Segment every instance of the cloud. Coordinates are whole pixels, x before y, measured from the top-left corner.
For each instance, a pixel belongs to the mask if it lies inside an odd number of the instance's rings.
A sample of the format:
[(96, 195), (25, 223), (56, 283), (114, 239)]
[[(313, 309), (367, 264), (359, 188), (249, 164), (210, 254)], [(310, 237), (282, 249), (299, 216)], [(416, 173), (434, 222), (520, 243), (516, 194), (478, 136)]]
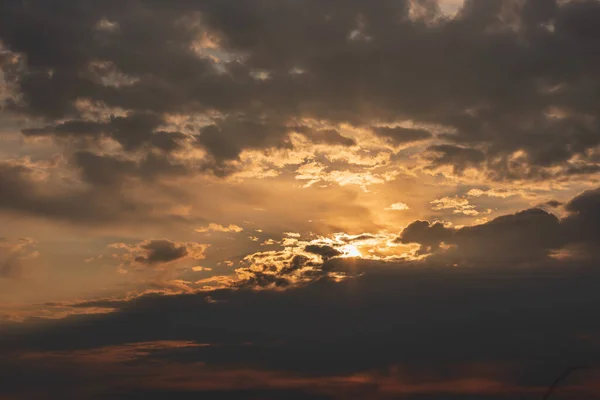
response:
[(201, 233), (212, 232), (221, 232), (228, 233), (226, 232), (238, 233), (243, 231), (243, 228), (233, 224), (228, 225), (230, 226), (225, 226), (213, 223), (210, 223), (207, 227), (198, 228), (194, 231)]
[(134, 260), (146, 264), (166, 263), (180, 259), (188, 255), (187, 246), (178, 246), (174, 243), (164, 239), (157, 240), (152, 240), (139, 246), (148, 253), (144, 256), (139, 256)]
[[(600, 299), (597, 288), (600, 277), (595, 266), (544, 265), (539, 268), (526, 269), (505, 265), (498, 268), (446, 268), (429, 261), (414, 263), (386, 263), (336, 259), (323, 267), (328, 270), (354, 272), (354, 278), (339, 282), (324, 280), (286, 290), (229, 289), (165, 296), (150, 294), (124, 301), (106, 300), (82, 303), (73, 307), (113, 307), (115, 312), (104, 315), (71, 316), (48, 325), (6, 324), (0, 342), (4, 357), (0, 366), (6, 376), (18, 376), (22, 379), (8, 379), (2, 392), (20, 397), (33, 387), (42, 389), (51, 397), (68, 387), (72, 391), (74, 381), (82, 393), (101, 386), (103, 392), (89, 393), (92, 399), (120, 390), (128, 394), (180, 389), (173, 396), (195, 395), (236, 396), (225, 371), (235, 372), (237, 382), (249, 373), (240, 371), (242, 365), (258, 374), (253, 381), (256, 390), (289, 385), (301, 391), (303, 398), (319, 397), (308, 389), (317, 385), (316, 377), (337, 382), (326, 398), (344, 398), (358, 381), (365, 383), (357, 398), (403, 395), (418, 398), (462, 398), (467, 397), (509, 399), (516, 394), (531, 395), (541, 393), (567, 363), (584, 363), (597, 357), (596, 334), (600, 327), (593, 316)], [(580, 399), (583, 391), (593, 397), (596, 374), (584, 374), (561, 387), (560, 394)], [(262, 381), (268, 370), (272, 379)], [(560, 346), (561, 353), (547, 351)]]
[(477, 189), (472, 189), (467, 192), (467, 196), (476, 197), (480, 197), (485, 196), (505, 199), (513, 196), (534, 197), (536, 194), (527, 193), (517, 189), (493, 189), (495, 188), (485, 190), (476, 188)]
[(212, 268), (199, 266), (194, 266), (196, 267), (192, 267), (192, 269), (194, 272), (211, 271), (212, 271)]
[[(167, 171), (164, 158), (149, 155), (137, 163), (118, 157), (96, 155), (84, 151), (75, 153), (74, 158), (80, 169), (83, 181), (89, 185), (79, 185), (76, 180), (64, 179), (63, 171), (52, 166), (48, 168), (41, 163), (32, 163), (25, 160), (0, 161), (0, 184), (6, 192), (0, 199), (0, 211), (17, 213), (23, 215), (40, 217), (80, 224), (101, 224), (118, 223), (128, 221), (143, 224), (159, 221), (163, 223), (175, 222), (179, 219), (158, 211), (151, 202), (158, 200), (159, 195), (152, 199), (141, 198), (133, 191), (138, 181), (135, 176), (151, 180), (158, 170)], [(169, 165), (170, 169), (179, 170), (176, 166)], [(127, 186), (123, 185), (126, 181), (132, 184)], [(118, 193), (114, 190), (118, 188), (123, 188)]]
[(426, 221), (417, 221), (413, 222), (403, 229), (398, 239), (398, 242), (403, 243), (419, 243), (421, 246), (421, 251), (429, 253), (437, 250), (442, 242), (445, 242), (451, 238), (452, 234), (452, 230), (446, 227), (441, 223), (439, 222), (432, 224)]
[(472, 148), (447, 144), (440, 145), (433, 145), (428, 148), (432, 155), (430, 159), (433, 166), (450, 166), (453, 168), (454, 172), (459, 174), (468, 168), (475, 168), (481, 165), (486, 159), (485, 155), (482, 151)]
[(339, 145), (342, 146), (353, 146), (357, 144), (355, 140), (351, 138), (341, 135), (339, 131), (335, 129), (329, 129), (313, 130), (304, 126), (294, 127), (294, 131), (301, 133), (313, 142), (313, 143), (318, 144)]
[(167, 152), (175, 150), (180, 147), (178, 142), (184, 140), (186, 136), (178, 132), (157, 131), (158, 127), (165, 122), (159, 116), (149, 113), (131, 113), (125, 116), (111, 116), (109, 122), (78, 120), (72, 120), (41, 128), (23, 129), (24, 136), (86, 137), (95, 141), (107, 136), (112, 138), (122, 145), (125, 150), (130, 151), (138, 149), (144, 145), (150, 146)]
[(309, 245), (304, 248), (308, 252), (319, 255), (325, 260), (334, 257), (342, 255), (342, 253), (334, 248), (330, 246)]
[(399, 127), (392, 128), (386, 127), (376, 127), (372, 128), (374, 133), (378, 136), (385, 138), (389, 140), (396, 145), (401, 144), (420, 141), (432, 138), (432, 134), (428, 131), (421, 129), (415, 129)]
[(597, 224), (600, 223), (600, 189), (592, 189), (584, 192), (565, 204), (565, 208), (570, 214), (561, 221), (564, 228), (564, 238), (566, 244), (585, 247), (584, 253), (589, 257), (597, 258), (597, 247), (600, 240), (600, 231)]
[(432, 225), (424, 221), (413, 222), (400, 234), (399, 241), (403, 243), (415, 242), (422, 244), (422, 251), (433, 252), (440, 251), (441, 243), (454, 246), (439, 257), (469, 264), (475, 263), (520, 262), (530, 262), (539, 263), (545, 261), (552, 249), (560, 248), (564, 243), (561, 237), (561, 224), (558, 218), (551, 214), (540, 209), (530, 209), (511, 215), (502, 216), (480, 225), (456, 229), (445, 227), (438, 222)]
[[(35, 398), (96, 397), (195, 397), (286, 398), (327, 397), (511, 398), (541, 394), (540, 387), (567, 363), (585, 363), (597, 357), (598, 261), (600, 198), (598, 188), (567, 198), (594, 185), (600, 168), (600, 5), (599, 1), (507, 0), (155, 1), (91, 1), (5, 0), (0, 3), (1, 219), (14, 238), (32, 231), (41, 243), (0, 242), (0, 290), (10, 303), (30, 299), (95, 295), (97, 290), (132, 292), (121, 297), (0, 311), (21, 324), (0, 324), (0, 397)], [(24, 279), (38, 247), (49, 267), (31, 285)], [(101, 253), (102, 264), (111, 258), (130, 274), (105, 273), (95, 255)], [(128, 356), (99, 368), (96, 360), (106, 352)], [(573, 398), (582, 398), (583, 382), (566, 389)], [(211, 248), (192, 239), (200, 232), (211, 241)], [(175, 347), (161, 341), (212, 345)], [(91, 260), (79, 271), (76, 260)], [(23, 357), (43, 353), (42, 361)]]
[(207, 126), (202, 129), (198, 138), (198, 144), (208, 150), (217, 161), (237, 159), (242, 150), (246, 148), (248, 149), (270, 147), (290, 147), (290, 143), (287, 139), (287, 129), (279, 124), (260, 121), (254, 121), (250, 119), (244, 119), (227, 118), (215, 121), (215, 124)]
[[(581, 261), (597, 259), (596, 249), (600, 236), (598, 229), (600, 201), (599, 189), (592, 189), (579, 194), (566, 203), (563, 208), (569, 213), (560, 219), (547, 211), (537, 208), (530, 209), (499, 217), (479, 225), (456, 228), (447, 227), (438, 222), (431, 224), (425, 221), (416, 221), (410, 224), (402, 231), (397, 240), (401, 243), (420, 243), (422, 252), (433, 253), (442, 258), (469, 263), (502, 262), (537, 263), (546, 262), (553, 252), (561, 253), (565, 257), (572, 255)], [(553, 209), (563, 204), (555, 200), (545, 203), (546, 208)], [(442, 244), (451, 247), (445, 249)]]
[[(348, 5), (311, 3), (306, 14), (295, 1), (272, 7), (259, 3), (217, 5), (212, 2), (188, 2), (177, 7), (145, 2), (119, 7), (113, 4), (66, 5), (57, 11), (37, 0), (28, 8), (18, 0), (9, 0), (2, 9), (0, 37), (9, 55), (22, 58), (21, 67), (8, 71), (18, 95), (6, 104), (9, 111), (43, 119), (49, 123), (24, 130), (25, 135), (44, 135), (69, 139), (111, 137), (128, 152), (146, 148), (168, 152), (177, 151), (188, 138), (208, 153), (204, 170), (227, 174), (244, 151), (291, 147), (289, 130), (305, 118), (322, 121), (334, 127), (342, 123), (368, 128), (405, 121), (440, 126), (445, 130), (429, 148), (429, 168), (450, 167), (456, 175), (474, 167), (493, 180), (539, 179), (576, 173), (596, 174), (598, 165), (591, 154), (598, 145), (596, 100), (593, 88), (598, 76), (594, 51), (596, 30), (593, 16), (600, 15), (600, 7), (596, 1), (559, 2), (552, 0), (514, 3), (508, 0), (480, 4), (469, 0), (452, 19), (442, 17), (457, 10), (461, 2), (419, 1), (419, 18), (414, 18), (415, 1), (388, 1), (376, 8), (362, 0)], [(373, 133), (398, 143), (431, 139), (431, 132), (415, 128), (376, 128)], [(172, 114), (203, 115), (204, 124), (186, 134), (162, 130), (161, 125)], [(75, 103), (84, 98), (125, 113), (103, 120), (83, 118)], [(333, 129), (310, 130), (303, 133), (316, 143), (351, 146), (356, 142)], [(395, 57), (399, 52), (410, 55), (409, 61)], [(353, 33), (369, 40), (348, 40)], [(256, 79), (258, 70), (269, 79)], [(309, 25), (314, 35), (302, 34)], [(64, 14), (72, 17), (62, 24)], [(446, 65), (442, 70), (431, 65)], [(518, 60), (505, 66), (506, 60)]]
[(39, 253), (36, 249), (36, 242), (29, 238), (20, 238), (17, 240), (9, 240), (5, 238), (0, 238), (0, 279), (19, 279), (29, 272), (25, 270), (30, 260), (37, 258)]
[(461, 214), (466, 215), (475, 216), (479, 215), (479, 211), (476, 210), (474, 205), (470, 204), (468, 199), (464, 198), (456, 197), (442, 197), (444, 198), (437, 199), (430, 202), (432, 205), (432, 209), (438, 211), (452, 209), (454, 214)]
[(120, 255), (122, 262), (122, 267), (161, 267), (166, 265), (191, 259), (199, 260), (205, 257), (204, 252), (209, 245), (200, 244), (191, 242), (176, 242), (165, 239), (150, 239), (134, 245), (123, 243), (112, 243), (109, 248), (124, 250), (125, 254)]
[(391, 211), (402, 211), (407, 210), (410, 208), (405, 203), (399, 202), (400, 203), (395, 203), (388, 207), (386, 210)]

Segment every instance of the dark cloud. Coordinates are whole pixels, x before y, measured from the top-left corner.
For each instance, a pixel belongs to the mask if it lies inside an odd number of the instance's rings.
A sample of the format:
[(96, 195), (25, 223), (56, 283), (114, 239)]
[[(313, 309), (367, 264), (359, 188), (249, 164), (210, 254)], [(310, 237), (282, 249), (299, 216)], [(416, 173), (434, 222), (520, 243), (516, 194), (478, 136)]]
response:
[[(203, 131), (198, 140), (217, 160), (234, 160), (242, 150), (287, 146), (287, 126), (291, 121), (306, 117), (333, 123), (347, 122), (367, 127), (375, 123), (402, 120), (442, 125), (453, 132), (439, 137), (448, 142), (429, 149), (438, 154), (433, 165), (452, 165), (459, 174), (467, 167), (485, 167), (492, 179), (545, 179), (550, 167), (560, 167), (559, 173), (573, 174), (572, 156), (580, 157), (579, 174), (596, 171), (588, 151), (599, 145), (597, 95), (599, 82), (598, 30), (593, 22), (600, 16), (600, 4), (594, 0), (572, 1), (559, 5), (555, 0), (493, 1), (468, 0), (456, 18), (436, 19), (440, 12), (435, 1), (419, 2), (425, 11), (420, 19), (411, 18), (409, 1), (383, 1), (374, 6), (369, 1), (295, 2), (182, 1), (172, 4), (149, 0), (123, 5), (112, 2), (49, 5), (44, 1), (8, 0), (1, 6), (0, 37), (7, 48), (25, 57), (26, 67), (16, 80), (23, 100), (9, 105), (11, 109), (44, 117), (52, 123), (45, 133), (61, 136), (61, 129), (75, 130), (72, 135), (108, 129), (75, 124), (80, 118), (74, 104), (77, 99), (88, 98), (158, 119), (168, 112), (184, 113), (209, 111), (228, 116)], [(151, 135), (153, 123), (141, 130), (124, 122), (109, 133), (130, 150), (148, 142), (163, 149), (173, 149), (175, 142)], [(375, 131), (394, 140), (426, 139), (426, 131)], [(219, 50), (206, 47), (194, 52), (202, 35), (213, 38)], [(315, 141), (351, 145), (336, 135), (318, 136)], [(515, 151), (523, 151), (526, 157), (516, 160), (510, 158)], [(114, 76), (132, 77), (123, 84)], [(207, 55), (221, 59), (217, 65)], [(258, 79), (255, 71), (267, 71)], [(259, 120), (248, 123), (248, 115)]]
[(435, 154), (434, 158), (431, 160), (434, 166), (448, 165), (453, 167), (455, 172), (459, 173), (463, 172), (466, 168), (479, 166), (486, 158), (485, 153), (476, 149), (452, 145), (435, 145), (429, 147), (428, 150)]
[(314, 130), (306, 129), (302, 129), (296, 128), (295, 130), (304, 134), (308, 138), (312, 141), (317, 144), (326, 144), (333, 145), (352, 146), (357, 144), (354, 139), (341, 135), (338, 131), (334, 129)]
[[(422, 253), (439, 253), (440, 257), (447, 257), (452, 260), (483, 263), (486, 258), (490, 262), (540, 262), (545, 260), (552, 251), (576, 246), (580, 250), (579, 255), (589, 259), (597, 258), (596, 247), (600, 238), (600, 189), (586, 191), (575, 197), (563, 206), (570, 214), (561, 219), (550, 213), (538, 208), (526, 210), (510, 215), (504, 215), (484, 224), (459, 228), (446, 227), (440, 223), (431, 224), (425, 221), (417, 221), (410, 224), (402, 231), (397, 240), (401, 243), (420, 243)], [(550, 208), (560, 207), (561, 202), (551, 201), (545, 204)], [(441, 252), (440, 246), (443, 243), (452, 247)]]
[(545, 201), (544, 205), (551, 208), (557, 208), (564, 204), (556, 200), (551, 200), (546, 202)]
[(541, 262), (547, 258), (551, 250), (560, 248), (565, 242), (561, 230), (561, 225), (557, 217), (541, 209), (530, 209), (511, 215), (502, 216), (484, 224), (460, 228), (446, 227), (440, 223), (431, 224), (425, 221), (416, 221), (406, 227), (397, 240), (402, 243), (421, 243), (421, 253), (434, 253), (439, 251), (442, 243), (451, 246), (441, 257), (446, 257), (450, 260), (471, 263)]
[(287, 139), (283, 138), (287, 136), (287, 129), (283, 126), (265, 121), (256, 121), (249, 119), (228, 118), (216, 122), (218, 123), (202, 128), (197, 140), (199, 144), (209, 151), (217, 160), (227, 160), (236, 159), (243, 149), (252, 149), (268, 147), (290, 147), (291, 145)]
[(168, 263), (186, 257), (188, 254), (188, 248), (184, 245), (179, 245), (171, 241), (164, 239), (154, 239), (142, 244), (140, 247), (145, 251), (145, 255), (136, 257), (135, 261), (145, 264), (153, 265), (154, 264)]
[(431, 138), (432, 136), (431, 132), (421, 129), (414, 129), (398, 127), (394, 128), (380, 127), (376, 127), (378, 128), (373, 128), (373, 132), (378, 136), (383, 137), (388, 139), (392, 142), (396, 144), (402, 144), (412, 142), (419, 141)]
[(191, 172), (189, 167), (171, 160), (168, 156), (149, 152), (139, 160), (133, 161), (120, 156), (102, 155), (87, 151), (78, 151), (74, 153), (74, 164), (80, 171), (84, 181), (93, 185), (98, 189), (102, 189), (107, 186), (112, 186), (121, 184), (128, 179), (133, 179), (138, 178), (144, 181), (151, 181), (161, 176), (180, 176), (188, 174)]
[(563, 220), (565, 239), (569, 244), (580, 244), (587, 247), (586, 253), (591, 255), (597, 258), (597, 247), (600, 241), (600, 189), (596, 189), (587, 191), (576, 197), (566, 204), (565, 209), (571, 214)]
[(456, 253), (459, 258), (483, 260), (487, 258), (493, 262), (520, 262), (539, 262), (544, 260), (552, 249), (558, 248), (562, 243), (559, 220), (556, 216), (540, 209), (530, 209), (515, 214), (499, 217), (485, 224), (459, 229), (455, 234), (452, 243), (457, 245)]
[(304, 250), (308, 252), (319, 255), (325, 260), (341, 255), (342, 253), (336, 249), (330, 246), (324, 245), (307, 245)]
[(179, 174), (185, 172), (185, 167), (170, 164), (164, 157), (149, 155), (136, 164), (123, 159), (97, 155), (87, 152), (79, 152), (75, 154), (75, 161), (82, 172), (82, 178), (91, 185), (84, 187), (75, 186), (63, 181), (39, 180), (35, 168), (25, 165), (0, 162), (0, 185), (2, 192), (0, 199), (0, 211), (36, 216), (74, 223), (95, 224), (104, 224), (112, 222), (134, 222), (144, 224), (152, 222), (177, 222), (171, 217), (153, 214), (154, 206), (142, 199), (134, 198), (126, 192), (121, 192), (119, 196), (115, 196), (114, 185), (121, 185), (130, 173), (134, 177), (138, 176), (144, 179), (152, 179), (158, 174), (168, 172)]
[(437, 223), (431, 224), (426, 221), (415, 221), (407, 226), (402, 232), (397, 240), (400, 243), (419, 243), (422, 247), (421, 251), (424, 253), (435, 251), (437, 250), (442, 242), (447, 242), (452, 236), (452, 229), (447, 228), (441, 223)]
[[(109, 244), (110, 248), (122, 251), (122, 254), (113, 254), (113, 258), (118, 258), (121, 262), (119, 267), (124, 270), (126, 268), (142, 270), (149, 269), (164, 271), (166, 266), (181, 265), (190, 260), (197, 260), (205, 258), (205, 251), (208, 245), (192, 242), (180, 242), (160, 238), (162, 239), (151, 239), (140, 242), (136, 244), (131, 244), (120, 242)], [(177, 292), (189, 289), (187, 285), (181, 282), (173, 282), (158, 285), (157, 289)], [(156, 288), (157, 284), (153, 283), (149, 288)]]
[[(169, 370), (181, 368), (178, 379), (187, 380), (182, 371), (193, 371), (197, 382), (215, 378), (214, 371), (237, 371), (236, 366), (247, 366), (255, 371), (272, 371), (305, 379), (350, 376), (366, 378), (381, 373), (387, 378), (384, 382), (373, 382), (375, 388), (354, 398), (384, 398), (391, 384), (405, 382), (403, 395), (409, 398), (454, 398), (439, 384), (448, 380), (466, 381), (478, 377), (505, 382), (511, 388), (524, 386), (524, 398), (534, 398), (568, 365), (593, 365), (598, 356), (597, 337), (600, 327), (595, 316), (600, 299), (597, 287), (600, 277), (595, 266), (577, 266), (551, 263), (534, 268), (446, 268), (427, 262), (401, 264), (338, 259), (328, 265), (326, 269), (353, 273), (354, 278), (338, 283), (326, 279), (286, 290), (257, 290), (242, 288), (169, 296), (148, 295), (125, 301), (94, 301), (77, 307), (100, 306), (118, 308), (113, 314), (71, 317), (49, 324), (31, 321), (23, 325), (5, 325), (0, 341), (4, 356), (0, 364), (9, 378), (0, 390), (6, 394), (18, 395), (34, 386), (43, 390), (47, 399), (66, 388), (104, 388), (90, 396), (102, 396), (103, 391), (124, 390), (137, 394), (153, 380), (143, 379), (141, 387), (135, 384), (135, 366), (145, 366), (142, 377), (148, 377), (150, 366), (160, 364), (162, 377)], [(489, 393), (484, 389), (487, 385), (473, 385), (470, 394), (478, 398), (509, 399), (520, 393), (512, 389), (505, 392), (496, 384)], [(211, 346), (167, 348), (142, 343), (167, 340), (205, 343)], [(121, 361), (110, 361), (118, 346), (132, 347), (135, 342), (140, 349)], [(585, 399), (586, 392), (571, 393), (579, 383), (576, 376), (573, 381), (565, 383), (559, 393)], [(347, 383), (340, 381), (329, 398), (342, 398)], [(101, 356), (109, 369), (94, 369), (93, 354)], [(204, 386), (188, 386), (187, 392), (202, 393)], [(418, 384), (421, 391), (413, 394), (406, 383)], [(218, 395), (226, 396), (233, 387), (218, 388)], [(76, 371), (89, 379), (75, 379)], [(29, 358), (17, 358), (17, 354), (30, 354)]]
[(143, 144), (169, 152), (179, 148), (179, 142), (187, 137), (179, 132), (165, 132), (156, 130), (163, 122), (161, 118), (151, 113), (134, 113), (129, 115), (120, 117), (111, 116), (109, 122), (100, 122), (84, 120), (71, 120), (42, 128), (23, 129), (23, 134), (27, 136), (49, 136), (64, 137), (98, 139), (103, 136), (113, 138), (122, 145), (125, 150), (130, 151), (139, 149)]
[(108, 156), (103, 156), (87, 151), (79, 151), (74, 154), (75, 164), (81, 169), (82, 177), (85, 181), (98, 186), (111, 186), (118, 183), (121, 183), (126, 176), (132, 174), (135, 170), (136, 166), (135, 162)]

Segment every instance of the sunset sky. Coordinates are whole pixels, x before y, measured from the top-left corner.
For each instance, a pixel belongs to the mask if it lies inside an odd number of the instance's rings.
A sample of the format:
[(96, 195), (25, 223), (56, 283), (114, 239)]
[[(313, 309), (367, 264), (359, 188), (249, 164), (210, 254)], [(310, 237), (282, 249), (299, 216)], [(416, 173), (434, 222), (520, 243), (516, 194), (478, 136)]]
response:
[(541, 399), (551, 382), (568, 367), (579, 366), (556, 390), (551, 399), (600, 400), (600, 229), (600, 0), (1, 0), (0, 5), (0, 400), (41, 399)]

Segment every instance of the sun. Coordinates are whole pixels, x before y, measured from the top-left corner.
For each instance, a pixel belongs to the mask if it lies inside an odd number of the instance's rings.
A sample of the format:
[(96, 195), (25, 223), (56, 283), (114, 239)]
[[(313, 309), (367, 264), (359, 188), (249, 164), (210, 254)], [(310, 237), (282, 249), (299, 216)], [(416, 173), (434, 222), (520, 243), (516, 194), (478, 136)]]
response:
[(356, 246), (352, 245), (346, 245), (338, 249), (344, 254), (340, 257), (347, 258), (351, 258), (362, 257), (362, 255), (360, 251)]

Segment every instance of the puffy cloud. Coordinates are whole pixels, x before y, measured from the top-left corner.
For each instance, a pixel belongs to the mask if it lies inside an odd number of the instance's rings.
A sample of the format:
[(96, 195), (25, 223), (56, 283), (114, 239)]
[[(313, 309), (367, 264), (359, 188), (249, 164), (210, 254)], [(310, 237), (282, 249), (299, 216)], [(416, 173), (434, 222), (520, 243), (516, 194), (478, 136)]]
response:
[(531, 209), (511, 215), (502, 216), (480, 225), (465, 227), (457, 229), (445, 227), (441, 223), (430, 224), (425, 221), (418, 221), (411, 224), (399, 235), (399, 241), (403, 243), (415, 242), (422, 244), (422, 251), (431, 252), (440, 251), (440, 244), (453, 245), (441, 256), (456, 261), (460, 260), (466, 263), (476, 262), (481, 264), (511, 261), (528, 262), (534, 262), (538, 263), (544, 261), (552, 249), (558, 248), (564, 243), (560, 233), (561, 225), (558, 218), (551, 214), (540, 209)]
[[(565, 359), (580, 361), (596, 356), (594, 311), (597, 307), (598, 190), (567, 198), (592, 183), (600, 169), (600, 58), (600, 5), (597, 1), (513, 0), (192, 1), (80, 2), (36, 0), (6, 0), (0, 3), (0, 96), (1, 108), (0, 212), (9, 230), (40, 232), (50, 250), (47, 286), (88, 290), (83, 275), (109, 291), (116, 281), (144, 296), (25, 312), (16, 336), (3, 322), (0, 349), (77, 346), (123, 350), (124, 343), (197, 340), (237, 346), (138, 348), (152, 360), (192, 362), (194, 368), (175, 367), (159, 379), (150, 363), (126, 363), (119, 368), (147, 368), (143, 381), (194, 385), (189, 371), (205, 373), (203, 383), (222, 382), (194, 397), (216, 397), (234, 379), (206, 369), (246, 365), (255, 372), (243, 374), (264, 385), (301, 386), (300, 393), (243, 391), (238, 397), (304, 397), (313, 385), (321, 396), (369, 397), (417, 394), (422, 398), (483, 397), (500, 387), (497, 398), (539, 393), (539, 374), (523, 390), (525, 372), (558, 368)], [(129, 388), (87, 375), (89, 370), (71, 367), (71, 375), (50, 368), (51, 377), (22, 358), (9, 366), (3, 356), (0, 367), (8, 397), (39, 397), (18, 387), (23, 381), (48, 387), (47, 397), (65, 397), (60, 383)], [(97, 249), (124, 238), (171, 238), (114, 244), (115, 259), (136, 274), (104, 276), (82, 242)], [(15, 250), (0, 244), (0, 275), (14, 277), (32, 250)], [(494, 362), (517, 365), (521, 379), (482, 376)], [(65, 319), (29, 333), (27, 317), (52, 315)], [(213, 232), (210, 251), (192, 239), (199, 232)], [(489, 207), (498, 210), (498, 218), (472, 220)], [(350, 381), (361, 383), (359, 393), (339, 390)], [(127, 393), (101, 393), (103, 398), (136, 397)], [(435, 370), (430, 380), (418, 367), (424, 364)], [(170, 277), (130, 283), (150, 274)], [(77, 258), (91, 260), (76, 274)], [(109, 316), (74, 315), (112, 310)], [(478, 373), (459, 373), (464, 362)], [(425, 219), (447, 218), (459, 226)], [(387, 367), (401, 369), (382, 378)]]
[(179, 143), (187, 137), (181, 133), (175, 132), (156, 131), (158, 127), (165, 122), (159, 117), (149, 113), (131, 113), (125, 116), (111, 116), (109, 121), (105, 122), (99, 121), (72, 120), (41, 128), (24, 129), (22, 134), (29, 136), (82, 137), (97, 140), (103, 137), (109, 137), (115, 139), (125, 150), (132, 151), (146, 145), (168, 152), (179, 148)]
[(234, 224), (230, 224), (229, 226), (225, 226), (214, 223), (209, 223), (207, 227), (198, 228), (194, 231), (201, 233), (212, 232), (221, 232), (226, 233), (230, 232), (234, 233), (238, 233), (243, 231), (243, 228), (240, 227)]
[[(539, 263), (544, 262), (554, 251), (566, 257), (570, 254), (577, 257), (581, 260), (597, 258), (596, 246), (600, 236), (598, 229), (600, 201), (599, 189), (586, 191), (567, 202), (564, 207), (568, 214), (560, 219), (554, 215), (539, 208), (535, 208), (496, 218), (478, 225), (457, 228), (447, 227), (439, 223), (431, 224), (425, 221), (416, 221), (407, 226), (397, 240), (402, 243), (420, 243), (422, 252), (435, 253), (441, 258), (469, 263), (490, 263), (512, 261), (516, 262)], [(550, 201), (545, 204), (550, 210), (562, 204), (556, 201)], [(451, 247), (447, 248), (440, 247), (442, 243)]]
[(132, 245), (124, 243), (114, 243), (110, 245), (111, 248), (124, 250), (127, 252), (120, 256), (122, 263), (122, 267), (162, 267), (169, 264), (184, 261), (190, 259), (201, 259), (205, 257), (204, 252), (209, 245), (200, 244), (191, 242), (176, 242), (165, 239), (151, 239)]
[(442, 242), (448, 241), (452, 235), (452, 230), (446, 227), (441, 223), (437, 222), (432, 224), (426, 221), (415, 221), (408, 225), (401, 233), (398, 239), (398, 242), (403, 243), (419, 243), (421, 246), (421, 252), (425, 252), (427, 253), (436, 251)]
[(400, 202), (399, 203), (395, 203), (389, 206), (386, 210), (391, 211), (401, 211), (408, 210), (409, 208), (409, 206), (404, 203)]
[(470, 204), (469, 200), (465, 198), (455, 197), (442, 197), (444, 198), (437, 199), (430, 202), (432, 205), (432, 209), (437, 211), (451, 209), (454, 214), (461, 214), (475, 216), (479, 215), (479, 211), (476, 210), (474, 205)]
[[(69, 137), (111, 136), (127, 150), (148, 146), (170, 152), (178, 148), (183, 135), (162, 131), (159, 126), (168, 113), (203, 114), (206, 120), (203, 127), (196, 127), (196, 142), (219, 164), (236, 160), (245, 149), (290, 148), (289, 132), (303, 118), (368, 127), (389, 125), (402, 121), (443, 126), (448, 131), (429, 147), (431, 167), (451, 166), (457, 174), (475, 166), (494, 179), (540, 179), (574, 173), (597, 173), (597, 163), (589, 154), (599, 145), (594, 85), (598, 80), (594, 47), (597, 43), (593, 16), (600, 15), (600, 7), (596, 1), (558, 2), (524, 1), (517, 4), (509, 0), (489, 2), (467, 1), (454, 18), (441, 18), (459, 9), (461, 2), (411, 1), (388, 1), (376, 8), (366, 1), (324, 4), (316, 2), (301, 6), (293, 1), (273, 7), (257, 2), (217, 5), (210, 1), (168, 6), (149, 1), (119, 7), (111, 2), (50, 8), (40, 0), (30, 7), (17, 0), (10, 0), (3, 5), (0, 38), (11, 57), (22, 57), (21, 68), (8, 71), (19, 97), (8, 102), (7, 109), (45, 118), (50, 123), (40, 128), (26, 129), (24, 133)], [(74, 103), (84, 98), (125, 110), (125, 116), (115, 116), (107, 122), (82, 119)], [(376, 128), (373, 132), (397, 143), (431, 138), (430, 132), (416, 128)], [(303, 132), (316, 143), (350, 146), (354, 141), (333, 130), (317, 130)], [(516, 160), (513, 155), (521, 150), (525, 156)], [(408, 59), (395, 57), (399, 53), (410, 55)], [(309, 26), (313, 35), (303, 34)], [(421, 11), (415, 16), (415, 3)]]
[(136, 257), (135, 261), (150, 265), (160, 263), (166, 263), (180, 259), (188, 255), (187, 246), (183, 245), (179, 246), (172, 242), (164, 239), (154, 239), (140, 245), (141, 248), (146, 251), (146, 255)]
[(309, 245), (304, 248), (308, 252), (319, 255), (325, 260), (334, 257), (342, 255), (343, 253), (330, 246), (322, 245), (323, 246), (317, 245)]

